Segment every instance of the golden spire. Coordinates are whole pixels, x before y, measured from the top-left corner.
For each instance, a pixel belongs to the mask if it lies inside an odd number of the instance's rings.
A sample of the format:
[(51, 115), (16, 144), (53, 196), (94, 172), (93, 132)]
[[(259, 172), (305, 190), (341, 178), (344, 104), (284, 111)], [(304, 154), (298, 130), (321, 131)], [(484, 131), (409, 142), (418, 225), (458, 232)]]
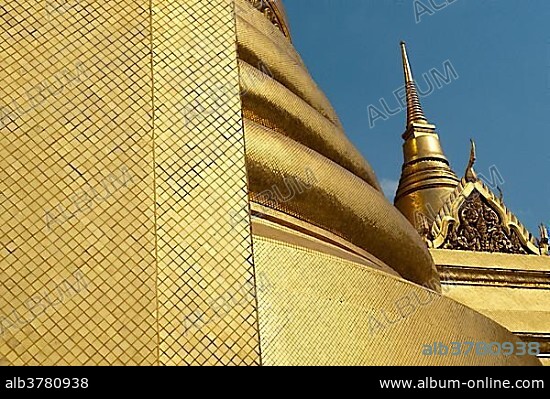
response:
[(407, 127), (413, 123), (428, 123), (422, 109), (417, 91), (416, 84), (414, 80), (410, 64), (407, 53), (405, 41), (400, 41), (404, 73), (407, 104)]
[[(425, 219), (431, 224), (436, 217), (439, 210), (448, 196), (458, 184), (459, 180), (454, 172), (450, 168), (448, 160), (444, 154), (434, 125), (430, 124), (425, 116), (420, 103), (405, 44), (401, 41), (401, 50), (405, 82), (407, 105), (407, 114), (406, 129), (402, 136), (405, 141), (403, 145), (404, 159), (401, 177), (395, 199), (395, 205), (418, 230), (425, 230)], [(425, 218), (418, 218), (419, 213)]]

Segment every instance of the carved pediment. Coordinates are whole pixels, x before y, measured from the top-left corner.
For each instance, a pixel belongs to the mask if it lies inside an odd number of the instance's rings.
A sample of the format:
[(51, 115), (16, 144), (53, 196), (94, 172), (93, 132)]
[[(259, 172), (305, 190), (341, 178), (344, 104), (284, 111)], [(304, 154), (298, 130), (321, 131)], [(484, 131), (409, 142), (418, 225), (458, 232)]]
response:
[(431, 247), (438, 248), (486, 252), (494, 252), (518, 254), (540, 254), (532, 236), (519, 221), (504, 205), (501, 199), (497, 198), (480, 180), (470, 181), (463, 179), (455, 192), (451, 195), (432, 226), (431, 235)]
[(456, 226), (454, 224), (450, 226), (444, 243), (442, 248), (449, 249), (470, 250), (474, 251), (491, 252), (499, 252), (521, 254), (527, 254), (521, 243), (519, 237), (512, 227), (507, 229), (496, 210), (491, 207), (488, 201), (481, 196), (476, 190), (463, 202), (458, 212), (459, 222)]

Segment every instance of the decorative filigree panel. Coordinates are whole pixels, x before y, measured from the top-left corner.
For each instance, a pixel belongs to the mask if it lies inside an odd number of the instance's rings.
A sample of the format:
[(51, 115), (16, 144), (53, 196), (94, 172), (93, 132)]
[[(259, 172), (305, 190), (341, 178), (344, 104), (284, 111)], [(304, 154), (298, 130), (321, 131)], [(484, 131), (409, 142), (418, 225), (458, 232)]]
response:
[(452, 249), (491, 252), (498, 252), (520, 254), (527, 254), (516, 231), (508, 226), (504, 225), (502, 219), (496, 210), (492, 208), (488, 201), (480, 195), (478, 191), (473, 191), (460, 207), (458, 212), (459, 220), (459, 224), (452, 224), (449, 229), (443, 248)]

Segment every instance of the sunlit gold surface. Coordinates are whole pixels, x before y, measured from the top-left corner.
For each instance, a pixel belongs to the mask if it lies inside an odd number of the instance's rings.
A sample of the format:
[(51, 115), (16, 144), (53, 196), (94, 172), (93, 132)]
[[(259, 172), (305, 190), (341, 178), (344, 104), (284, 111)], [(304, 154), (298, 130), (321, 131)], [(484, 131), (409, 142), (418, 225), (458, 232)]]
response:
[[(337, 234), (374, 255), (406, 278), (421, 284), (430, 281), (437, 282), (438, 276), (426, 247), (412, 227), (395, 208), (390, 205), (382, 194), (351, 173), (314, 151), (282, 135), (249, 121), (245, 120), (245, 130), (247, 149), (247, 164), (249, 176), (249, 187), (252, 199), (268, 207), (274, 207)], [(312, 187), (307, 190), (307, 195), (295, 196), (281, 203), (276, 203), (274, 198), (261, 194), (275, 186), (287, 195), (288, 191), (284, 178), (294, 178), (304, 182), (308, 181), (306, 170), (310, 171), (317, 181), (311, 183)], [(400, 243), (393, 251), (386, 250), (396, 242)]]
[(378, 183), (370, 166), (345, 136), (342, 131), (312, 108), (300, 98), (288, 90), (282, 85), (246, 63), (240, 63), (242, 86), (248, 89), (243, 97), (243, 112), (245, 117), (291, 138), (296, 141), (301, 143), (339, 164), (364, 180), (374, 187), (378, 188)]
[(401, 42), (401, 47), (407, 102), (407, 114), (406, 129), (402, 136), (405, 141), (403, 145), (404, 161), (401, 176), (394, 203), (407, 219), (421, 232), (425, 218), (434, 217), (458, 183), (458, 178), (451, 169), (448, 161), (444, 154), (434, 125), (430, 125), (421, 107), (408, 56), (406, 50), (405, 43)]
[[(285, 192), (285, 178), (312, 168), (319, 174), (320, 183), (303, 198), (291, 198), (280, 206), (287, 212), (337, 234), (371, 253), (407, 278), (420, 283), (437, 280), (436, 272), (423, 244), (410, 226), (383, 197), (372, 169), (345, 136), (331, 106), (310, 78), (299, 56), (280, 32), (273, 30), (273, 26), (245, 0), (237, 0), (238, 8), (243, 10), (237, 14), (237, 40), (239, 49), (243, 108), (247, 138), (247, 161), (251, 195), (253, 199), (275, 185)], [(387, 251), (387, 246), (395, 240), (401, 243), (396, 251)], [(259, 201), (268, 206), (274, 206), (263, 198)]]
[(469, 160), (463, 179), (459, 182), (450, 168), (441, 148), (434, 126), (428, 124), (420, 105), (404, 43), (402, 50), (407, 96), (407, 128), (405, 134), (404, 155), (405, 161), (395, 204), (411, 222), (415, 224), (430, 248), (439, 248), (431, 250), (441, 278), (443, 294), (460, 302), (478, 311), (516, 333), (523, 341), (540, 342), (541, 357), (547, 364), (550, 356), (550, 257), (537, 255), (546, 254), (544, 238), (538, 246), (533, 237), (510, 210), (504, 204), (502, 197), (498, 198), (478, 177), (474, 169), (476, 158), (475, 144), (472, 140)]
[(234, 43), (236, 33), (233, 2), (226, 0), (207, 1), (189, 0), (182, 2), (159, 2), (153, 13), (153, 51), (154, 103), (157, 108), (154, 115), (156, 182), (157, 264), (157, 289), (159, 337), (159, 363), (167, 365), (189, 364), (196, 365), (259, 365), (260, 359), (254, 279), (254, 269), (248, 207), (244, 138), (242, 123), (237, 55)]
[[(466, 307), (425, 289), (389, 275), (345, 260), (276, 240), (254, 236), (256, 270), (258, 277), (258, 303), (262, 358), (264, 365), (388, 365), (491, 365), (535, 365), (540, 364), (533, 356), (425, 356), (421, 354), (422, 345), (437, 342), (461, 341), (514, 342), (518, 339), (501, 326)], [(417, 305), (419, 300), (426, 305)], [(392, 325), (387, 320), (395, 321)]]
[(316, 109), (324, 116), (335, 124), (340, 125), (338, 118), (329, 101), (310, 76), (301, 58), (294, 48), (277, 29), (249, 4), (247, 0), (236, 0), (237, 10), (237, 41), (239, 58), (255, 67), (264, 66), (268, 67), (268, 71), (275, 79)]
[[(219, 0), (87, 2), (85, 6), (48, 10), (33, 0), (7, 3), (0, 21), (7, 27), (0, 37), (0, 98), (2, 110), (0, 145), (2, 227), (0, 238), (0, 365), (42, 364), (195, 365), (324, 364), (539, 364), (533, 357), (428, 357), (421, 355), (422, 345), (437, 341), (513, 341), (518, 339), (490, 319), (409, 280), (439, 290), (435, 264), (420, 237), (402, 215), (384, 199), (371, 168), (348, 141), (329, 102), (313, 82), (289, 40), (283, 9), (269, 5), (277, 20), (268, 12), (260, 12), (247, 0)], [(373, 334), (372, 317), (385, 313), (396, 322)], [(64, 293), (36, 316), (36, 295), (54, 295)], [(284, 191), (289, 177), (307, 185), (289, 197)], [(265, 195), (276, 186), (286, 196), (281, 201)]]
[(541, 343), (541, 358), (546, 364), (550, 359), (550, 258), (546, 256), (509, 254), (437, 249), (430, 250), (441, 274), (443, 294), (472, 308), (506, 327), (517, 334), (523, 340)]
[(252, 218), (252, 233), (257, 236), (288, 242), (306, 249), (312, 249), (330, 255), (335, 256), (398, 276), (399, 274), (381, 261), (371, 254), (336, 235), (328, 231), (291, 216), (287, 213), (281, 212), (253, 202), (251, 202)]
[[(18, 104), (28, 111), (1, 128), (0, 144), (2, 228), (0, 270), (0, 319), (4, 333), (0, 338), (0, 364), (260, 364), (260, 359), (242, 127), (233, 2), (220, 0), (86, 2), (86, 7), (73, 7), (49, 13), (41, 1), (10, 1), (0, 18), (3, 29), (0, 38), (0, 106)], [(81, 272), (87, 287), (76, 292), (64, 285), (76, 271)], [(56, 301), (43, 312), (33, 302), (35, 295), (47, 295)], [(127, 185), (106, 178), (125, 167)], [(82, 195), (97, 189), (105, 199), (99, 202)], [(19, 316), (27, 321), (8, 328), (4, 316), (12, 321)], [(233, 209), (240, 223), (234, 225), (228, 216)], [(57, 71), (69, 71), (72, 75), (54, 79)], [(229, 297), (234, 308), (220, 312)], [(208, 87), (222, 87), (214, 97)], [(80, 212), (75, 211), (74, 200), (79, 197)], [(68, 218), (59, 217), (58, 204)]]
[[(150, 15), (147, 4), (141, 1), (89, 2), (97, 18), (91, 22), (84, 9), (72, 8), (65, 13), (49, 14), (43, 2), (19, 0), (3, 4), (0, 41), (0, 106), (23, 106), (28, 111), (0, 128), (1, 200), (0, 316), (13, 320), (16, 313), (27, 321), (9, 329), (0, 339), (0, 364), (157, 364), (158, 346), (155, 249), (155, 204), (151, 65), (150, 50)], [(88, 283), (88, 288), (71, 295), (59, 294), (61, 283), (79, 270)], [(132, 182), (115, 190), (111, 184), (102, 187), (109, 174), (126, 167)], [(34, 305), (45, 292), (53, 303), (45, 310)], [(56, 80), (54, 74), (67, 69), (77, 78)], [(105, 200), (84, 196), (93, 189), (97, 190)], [(79, 198), (79, 211), (74, 205), (75, 198)]]

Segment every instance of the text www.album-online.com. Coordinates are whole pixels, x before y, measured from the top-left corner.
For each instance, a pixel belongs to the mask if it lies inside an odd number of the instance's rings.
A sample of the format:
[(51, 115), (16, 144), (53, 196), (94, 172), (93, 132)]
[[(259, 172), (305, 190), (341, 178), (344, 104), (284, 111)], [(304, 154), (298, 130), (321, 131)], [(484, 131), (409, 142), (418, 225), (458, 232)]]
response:
[(379, 380), (380, 388), (417, 388), (421, 389), (448, 388), (490, 389), (509, 388), (532, 389), (544, 389), (545, 385), (544, 380), (525, 380), (519, 379), (515, 381), (511, 381), (506, 379), (495, 379), (487, 377), (482, 379), (470, 379), (463, 381), (456, 379), (436, 379), (429, 376), (424, 379), (415, 380), (405, 379), (383, 379)]

